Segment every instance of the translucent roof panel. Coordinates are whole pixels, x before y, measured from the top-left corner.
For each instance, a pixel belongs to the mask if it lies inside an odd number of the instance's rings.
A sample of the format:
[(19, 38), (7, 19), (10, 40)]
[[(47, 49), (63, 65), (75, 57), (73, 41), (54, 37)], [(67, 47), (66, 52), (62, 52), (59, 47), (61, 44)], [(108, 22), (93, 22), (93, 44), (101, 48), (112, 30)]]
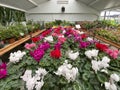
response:
[(0, 4), (3, 4), (11, 6), (22, 9), (27, 10), (29, 10), (37, 6), (33, 3), (29, 1), (32, 1), (39, 5), (39, 4), (44, 2), (49, 0), (0, 0)]
[(3, 4), (8, 5), (22, 9), (27, 10), (31, 9), (35, 7), (36, 6), (27, 0), (0, 0), (0, 3)]
[[(100, 11), (107, 9), (115, 8), (120, 7), (120, 0), (79, 0), (90, 6)], [(89, 2), (89, 3), (88, 4), (88, 2)]]
[[(80, 1), (80, 2), (85, 4), (99, 11), (102, 11), (107, 9), (116, 8), (120, 7), (120, 0), (74, 0), (76, 1)], [(45, 2), (49, 1), (51, 0), (0, 0), (0, 4), (4, 4), (16, 7), (22, 9), (26, 10), (27, 11), (32, 9), (38, 6), (40, 5), (38, 4), (41, 4)], [(36, 2), (36, 6), (35, 4)], [(57, 3), (57, 0), (56, 1)], [(33, 2), (30, 2), (31, 1)]]

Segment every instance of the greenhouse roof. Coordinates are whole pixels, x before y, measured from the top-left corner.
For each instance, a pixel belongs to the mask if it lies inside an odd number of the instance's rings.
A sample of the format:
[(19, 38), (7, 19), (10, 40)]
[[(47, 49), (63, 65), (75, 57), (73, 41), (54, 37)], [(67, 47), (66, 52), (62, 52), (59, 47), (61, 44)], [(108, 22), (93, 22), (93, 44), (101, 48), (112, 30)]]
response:
[[(0, 6), (5, 6), (5, 5), (10, 7), (11, 8), (19, 9), (20, 11), (20, 8), (23, 12), (25, 10), (26, 11), (30, 10), (38, 6), (43, 3), (50, 1), (51, 0), (0, 0)], [(114, 8), (115, 9), (119, 7), (120, 7), (120, 0), (75, 0), (81, 2), (87, 5), (88, 6), (89, 6), (95, 9), (96, 10), (101, 11), (109, 9), (113, 9)], [(66, 5), (68, 1), (68, 4), (70, 0), (56, 0), (56, 4), (58, 1), (61, 1), (65, 3)]]

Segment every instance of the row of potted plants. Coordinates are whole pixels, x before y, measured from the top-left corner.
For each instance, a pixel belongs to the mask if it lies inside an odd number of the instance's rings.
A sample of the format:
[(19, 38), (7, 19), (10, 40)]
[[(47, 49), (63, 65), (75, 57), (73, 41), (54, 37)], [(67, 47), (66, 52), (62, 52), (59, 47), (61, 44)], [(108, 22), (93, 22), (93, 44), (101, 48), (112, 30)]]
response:
[(52, 28), (45, 31), (40, 34), (39, 36), (32, 38), (33, 42), (34, 43), (26, 43), (25, 46), (25, 50), (21, 51), (19, 50), (15, 52), (11, 52), (9, 59), (9, 64), (3, 63), (0, 66), (0, 84), (1, 90), (119, 90), (120, 88), (120, 58), (119, 54), (117, 50), (110, 49), (107, 45), (100, 43), (87, 35), (87, 34), (81, 32), (72, 28), (56, 27), (58, 28)]
[[(0, 40), (3, 41), (5, 42), (3, 43), (10, 43), (14, 42), (14, 41), (19, 39), (19, 38), (23, 37), (32, 32), (34, 32), (38, 30), (40, 30), (40, 24), (38, 23), (29, 23), (25, 24), (19, 23), (15, 23), (17, 24), (10, 25), (6, 27), (2, 26), (0, 28)], [(11, 38), (15, 38), (13, 39), (15, 40), (8, 42), (9, 38), (11, 41)]]
[(111, 30), (114, 29), (116, 29), (118, 25), (114, 20), (98, 20), (94, 21), (86, 21), (76, 22), (81, 25), (81, 28), (86, 29), (86, 30), (99, 28)]
[(100, 36), (111, 41), (111, 42), (115, 42), (119, 44), (120, 44), (120, 36), (118, 32), (119, 31), (110, 31), (102, 29), (103, 30), (95, 30), (94, 32), (95, 34)]
[(81, 28), (86, 30), (90, 33), (95, 34), (93, 35), (98, 35), (102, 37), (111, 41), (111, 42), (120, 43), (120, 37), (119, 33), (120, 35), (119, 26), (114, 20), (97, 20), (92, 22), (88, 21), (78, 22), (79, 24), (80, 22)]
[(50, 28), (54, 27), (55, 26), (61, 26), (59, 25), (64, 26), (71, 26), (69, 25), (74, 26), (75, 26), (75, 24), (68, 21), (62, 20), (64, 21), (60, 20), (56, 20), (52, 22), (45, 23), (45, 28), (49, 29)]

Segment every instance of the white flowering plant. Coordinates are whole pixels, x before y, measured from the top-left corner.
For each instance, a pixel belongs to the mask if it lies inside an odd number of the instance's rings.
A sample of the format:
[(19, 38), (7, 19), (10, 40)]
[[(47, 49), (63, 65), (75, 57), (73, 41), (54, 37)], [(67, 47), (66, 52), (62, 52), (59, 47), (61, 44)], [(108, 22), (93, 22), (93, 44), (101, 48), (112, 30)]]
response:
[[(75, 29), (65, 28), (64, 31), (65, 31), (64, 35), (65, 37), (60, 40), (56, 37), (50, 35), (53, 33), (55, 33), (59, 35), (62, 34), (63, 26), (62, 29), (60, 27), (55, 29), (50, 29), (50, 33), (48, 34), (49, 30), (47, 30), (43, 33), (38, 36), (39, 38), (42, 35), (43, 38), (38, 41), (35, 48), (31, 50), (26, 49), (22, 52), (26, 52), (22, 54), (21, 55), (22, 51), (18, 53), (20, 54), (10, 55), (10, 62), (8, 63), (7, 72), (7, 77), (5, 78), (0, 79), (0, 90), (115, 90), (120, 89), (120, 58), (119, 56), (115, 59), (111, 57), (103, 51), (96, 48), (96, 42), (91, 39), (87, 41), (87, 35), (77, 33)], [(65, 41), (61, 43), (60, 41)]]

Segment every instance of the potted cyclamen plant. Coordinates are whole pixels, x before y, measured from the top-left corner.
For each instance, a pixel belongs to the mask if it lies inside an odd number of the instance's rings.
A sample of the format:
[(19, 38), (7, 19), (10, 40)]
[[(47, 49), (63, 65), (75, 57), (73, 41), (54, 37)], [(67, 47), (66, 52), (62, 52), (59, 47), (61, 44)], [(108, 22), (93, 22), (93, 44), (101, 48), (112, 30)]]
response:
[(39, 31), (40, 27), (40, 23), (38, 22), (33, 24), (34, 30), (35, 32)]
[(4, 43), (1, 39), (0, 42), (0, 49), (4, 47)]

